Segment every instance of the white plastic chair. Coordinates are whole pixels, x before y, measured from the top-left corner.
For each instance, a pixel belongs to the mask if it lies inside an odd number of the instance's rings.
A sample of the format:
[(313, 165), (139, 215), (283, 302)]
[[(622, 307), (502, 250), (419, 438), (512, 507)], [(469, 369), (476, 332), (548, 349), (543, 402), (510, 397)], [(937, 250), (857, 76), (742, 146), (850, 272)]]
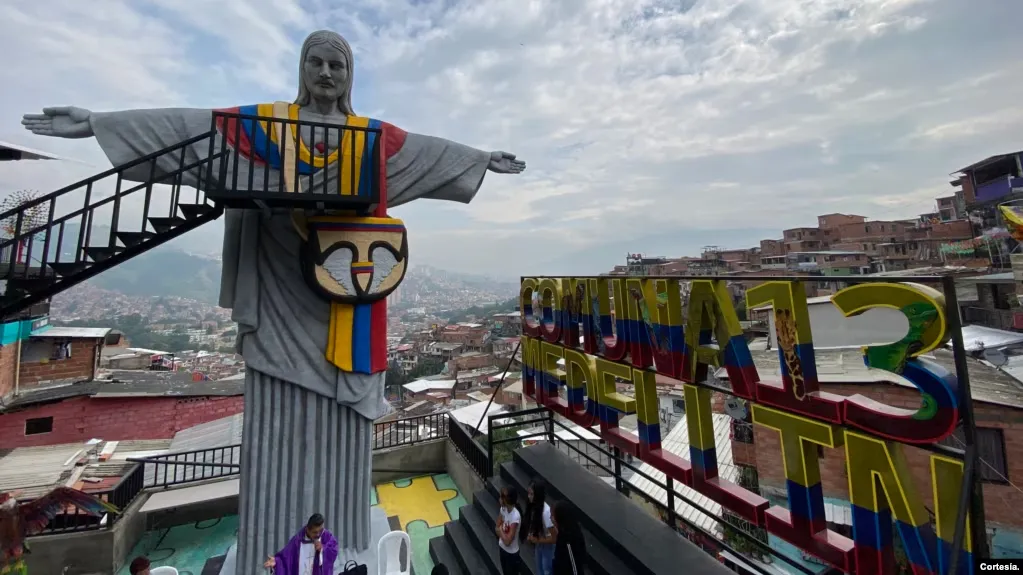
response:
[[(410, 537), (406, 532), (398, 530), (387, 533), (379, 540), (377, 557), (378, 575), (410, 575), (411, 571), (412, 550)], [(403, 544), (406, 551), (406, 566), (402, 570), (401, 563), (401, 551)]]
[(163, 566), (150, 569), (150, 575), (178, 575), (178, 571), (175, 567)]

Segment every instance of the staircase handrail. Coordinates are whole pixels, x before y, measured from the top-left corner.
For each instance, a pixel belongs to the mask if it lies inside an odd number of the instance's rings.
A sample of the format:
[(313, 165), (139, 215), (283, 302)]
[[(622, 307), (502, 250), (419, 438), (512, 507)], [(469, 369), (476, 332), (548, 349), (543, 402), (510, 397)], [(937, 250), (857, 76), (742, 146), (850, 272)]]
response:
[[(90, 211), (116, 200), (118, 196), (114, 194), (60, 217), (49, 221), (29, 231), (14, 235), (13, 237), (0, 240), (0, 250), (18, 241), (57, 226), (64, 222), (83, 215)], [(178, 173), (187, 172), (205, 163), (213, 161), (225, 156), (228, 152), (218, 152), (209, 157), (198, 160), (175, 170)], [(120, 197), (130, 194), (157, 183), (156, 181), (149, 181), (121, 191)], [(132, 167), (138, 164), (134, 161), (104, 173), (107, 176), (116, 175), (118, 171)], [(35, 200), (20, 205), (12, 211), (16, 212), (28, 208), (35, 204)], [(187, 143), (183, 142), (182, 144), (162, 150), (161, 154), (175, 151)], [(86, 186), (92, 183), (90, 179), (79, 182), (71, 187), (80, 188), (84, 182)], [(0, 221), (7, 217), (0, 214)], [(211, 137), (207, 133), (206, 138)], [(190, 138), (188, 145), (192, 143)]]
[[(74, 183), (14, 207), (0, 214), (0, 220), (15, 216), (18, 212), (55, 199), (64, 194), (108, 177), (116, 175), (121, 171), (143, 164), (165, 154), (210, 138), (215, 135), (212, 130), (167, 147), (136, 159)], [(201, 159), (203, 162), (210, 161), (213, 157)]]

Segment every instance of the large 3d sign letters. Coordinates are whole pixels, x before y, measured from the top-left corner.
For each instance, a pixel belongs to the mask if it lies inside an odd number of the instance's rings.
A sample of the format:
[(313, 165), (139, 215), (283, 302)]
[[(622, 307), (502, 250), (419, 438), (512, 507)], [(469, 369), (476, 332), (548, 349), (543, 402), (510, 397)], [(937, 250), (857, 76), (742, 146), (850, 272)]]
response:
[[(685, 306), (681, 281), (669, 278), (608, 278), (525, 278), (521, 283), (523, 385), (526, 395), (587, 429), (598, 425), (604, 441), (636, 457), (743, 518), (845, 572), (861, 575), (893, 573), (892, 538), (898, 533), (914, 573), (948, 573), (963, 472), (963, 462), (940, 455), (930, 456), (934, 527), (917, 488), (911, 479), (901, 443), (927, 444), (950, 435), (958, 422), (956, 376), (922, 356), (947, 340), (943, 298), (936, 290), (914, 284), (864, 284), (841, 290), (831, 300), (847, 318), (881, 307), (900, 311), (910, 327), (900, 341), (863, 348), (865, 365), (884, 374), (895, 384), (912, 384), (920, 393), (920, 409), (899, 409), (856, 395), (848, 397), (820, 391), (804, 284), (772, 280), (746, 291), (748, 309), (771, 305), (778, 345), (781, 381), (761, 381), (747, 346), (726, 284), (720, 280), (692, 280)], [(711, 400), (713, 392), (706, 382), (710, 368), (725, 368), (734, 395), (751, 401), (753, 424), (778, 434), (788, 499), (788, 507), (770, 506), (766, 499), (720, 477)], [(852, 540), (827, 529), (818, 448), (844, 450), (853, 520)], [(659, 375), (683, 383), (689, 441), (688, 458), (663, 450), (657, 384)], [(972, 546), (968, 526), (955, 575), (972, 574)], [(621, 417), (637, 414), (637, 434), (619, 428)], [(630, 384), (635, 392), (631, 396), (618, 390)]]
[(869, 367), (888, 371), (902, 376), (919, 389), (921, 396), (921, 407), (915, 411), (891, 407), (866, 398), (853, 396), (845, 400), (844, 421), (848, 424), (887, 438), (908, 443), (932, 443), (950, 435), (954, 430), (959, 418), (958, 409), (957, 382), (955, 375), (933, 361), (919, 357), (943, 344), (947, 339), (944, 301), (941, 293), (929, 287), (916, 284), (864, 284), (844, 289), (832, 297), (832, 303), (847, 316), (857, 315), (874, 308), (888, 308), (897, 310), (905, 316), (909, 325), (907, 335), (898, 342), (864, 348), (865, 361)]

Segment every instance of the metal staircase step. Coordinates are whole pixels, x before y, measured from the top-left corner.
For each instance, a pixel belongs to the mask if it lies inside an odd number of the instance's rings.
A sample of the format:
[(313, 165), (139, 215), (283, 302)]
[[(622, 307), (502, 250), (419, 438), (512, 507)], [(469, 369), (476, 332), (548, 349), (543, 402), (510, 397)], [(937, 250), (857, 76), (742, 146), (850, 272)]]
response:
[[(499, 502), (488, 490), (481, 490), (474, 493), (474, 499), (473, 504), (486, 524), (490, 526), (490, 537), (496, 542), (497, 538), (492, 528), (496, 523), (499, 513)], [(533, 575), (535, 571), (535, 551), (533, 545), (527, 541), (520, 540), (520, 556), (522, 560), (523, 575)], [(524, 512), (524, 499), (519, 501), (520, 512)]]
[(85, 255), (90, 258), (94, 262), (99, 262), (109, 258), (125, 250), (125, 248), (118, 246), (108, 247), (110, 246), (91, 246), (84, 248)]
[(14, 291), (33, 292), (49, 288), (58, 280), (54, 275), (43, 277), (13, 278), (8, 280), (7, 287), (8, 293), (14, 293)]
[(188, 221), (180, 217), (151, 217), (147, 219), (157, 233), (162, 233), (167, 232)]
[(464, 572), (474, 575), (494, 574), (487, 567), (487, 563), (479, 554), (472, 543), (471, 536), (467, 532), (463, 524), (456, 520), (447, 522), (444, 527), (445, 537), (453, 549), (458, 564)]
[(431, 538), (428, 545), (430, 556), (435, 565), (444, 565), (448, 570), (449, 575), (466, 575), (458, 563), (455, 553), (448, 540), (442, 536)]
[(179, 204), (178, 207), (180, 211), (186, 219), (196, 219), (215, 210), (214, 206), (206, 204)]
[(146, 240), (155, 236), (156, 234), (147, 231), (145, 232), (117, 232), (116, 235), (117, 239), (120, 240), (125, 247), (132, 247), (140, 244)]
[(90, 266), (87, 262), (56, 262), (47, 264), (62, 277), (67, 277), (84, 270)]

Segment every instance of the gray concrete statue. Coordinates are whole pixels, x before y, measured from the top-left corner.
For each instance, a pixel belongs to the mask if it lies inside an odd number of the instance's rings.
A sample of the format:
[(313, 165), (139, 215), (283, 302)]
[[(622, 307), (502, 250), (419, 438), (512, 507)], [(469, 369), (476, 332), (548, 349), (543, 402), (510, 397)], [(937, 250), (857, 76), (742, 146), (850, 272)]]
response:
[[(311, 513), (321, 511), (327, 516), (343, 550), (365, 550), (370, 544), (371, 443), (374, 420), (389, 411), (384, 396), (386, 319), (375, 304), (345, 306), (327, 300), (304, 279), (300, 258), (304, 232), (292, 214), (250, 210), (226, 211), (220, 305), (231, 309), (239, 328), (238, 347), (246, 362), (244, 442), (241, 463), (240, 525), (236, 573), (258, 573), (265, 557), (280, 548)], [(318, 31), (306, 38), (301, 50), (299, 91), (295, 102), (257, 105), (228, 110), (245, 114), (382, 128), (386, 149), (387, 203), (391, 207), (424, 198), (470, 203), (488, 170), (502, 174), (518, 174), (526, 164), (506, 152), (487, 152), (435, 137), (408, 133), (386, 123), (355, 116), (351, 102), (354, 69), (352, 50), (344, 38), (330, 31)], [(24, 116), (22, 124), (34, 134), (68, 138), (95, 137), (113, 165), (120, 165), (211, 131), (213, 109), (153, 109), (98, 113), (75, 107), (59, 107)], [(216, 136), (240, 152), (236, 167), (239, 181), (246, 181), (251, 170), (255, 182), (263, 182), (264, 170), (272, 170), (267, 191), (279, 189), (279, 167), (314, 166), (286, 186), (318, 186), (337, 177), (337, 149), (345, 146), (335, 138), (317, 146), (324, 138), (302, 130), (290, 156), (276, 147), (285, 132), (278, 132), (272, 145), (266, 122), (241, 122), (243, 130), (227, 121)], [(396, 263), (386, 250), (376, 250), (371, 257), (350, 254), (340, 264), (352, 269), (354, 258), (371, 261), (378, 284)], [(208, 139), (186, 149), (186, 163), (208, 157)], [(156, 162), (156, 177), (179, 167), (179, 152)], [(142, 183), (152, 176), (149, 163), (125, 173), (124, 178)], [(199, 173), (185, 174), (184, 185), (196, 186)]]

